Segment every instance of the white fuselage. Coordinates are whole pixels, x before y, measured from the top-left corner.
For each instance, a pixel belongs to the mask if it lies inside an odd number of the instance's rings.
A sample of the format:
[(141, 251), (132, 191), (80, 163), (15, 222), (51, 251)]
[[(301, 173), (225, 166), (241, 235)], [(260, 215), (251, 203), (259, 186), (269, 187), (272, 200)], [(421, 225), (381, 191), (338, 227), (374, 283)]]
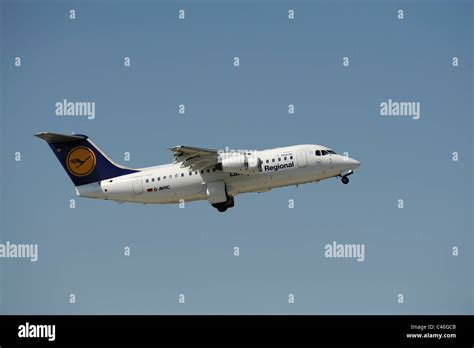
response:
[(318, 145), (297, 145), (255, 152), (261, 162), (259, 172), (247, 174), (230, 173), (214, 167), (208, 169), (192, 170), (188, 167), (182, 168), (179, 162), (152, 167), (144, 168), (138, 172), (76, 187), (76, 191), (79, 196), (112, 200), (122, 202), (153, 203), (157, 204), (174, 203), (208, 199), (208, 192), (207, 187), (209, 183), (224, 181), (227, 194), (231, 196), (247, 192), (263, 192), (274, 188), (319, 181), (328, 178), (346, 175), (359, 166), (359, 162), (347, 157), (337, 154), (328, 154), (324, 156), (316, 156), (316, 151), (328, 149)]

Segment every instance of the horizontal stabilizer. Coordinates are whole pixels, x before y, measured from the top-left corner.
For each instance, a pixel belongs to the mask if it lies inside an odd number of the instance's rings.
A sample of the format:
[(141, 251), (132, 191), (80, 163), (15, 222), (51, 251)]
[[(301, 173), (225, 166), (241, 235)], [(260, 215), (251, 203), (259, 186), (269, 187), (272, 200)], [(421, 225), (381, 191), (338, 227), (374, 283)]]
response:
[(67, 135), (55, 133), (46, 132), (43, 132), (35, 134), (35, 136), (40, 138), (44, 140), (49, 144), (54, 143), (65, 143), (76, 142), (87, 138), (87, 136), (81, 135)]

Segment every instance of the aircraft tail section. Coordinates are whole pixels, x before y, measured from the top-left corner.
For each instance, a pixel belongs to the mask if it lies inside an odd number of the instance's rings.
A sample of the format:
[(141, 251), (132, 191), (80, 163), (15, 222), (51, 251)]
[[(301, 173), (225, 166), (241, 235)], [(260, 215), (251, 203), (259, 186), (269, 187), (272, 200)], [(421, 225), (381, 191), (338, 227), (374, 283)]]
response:
[(36, 134), (34, 135), (46, 141), (73, 182), (75, 186), (83, 185), (136, 172), (139, 171), (122, 166), (114, 161), (85, 135), (80, 134), (68, 135), (46, 132)]

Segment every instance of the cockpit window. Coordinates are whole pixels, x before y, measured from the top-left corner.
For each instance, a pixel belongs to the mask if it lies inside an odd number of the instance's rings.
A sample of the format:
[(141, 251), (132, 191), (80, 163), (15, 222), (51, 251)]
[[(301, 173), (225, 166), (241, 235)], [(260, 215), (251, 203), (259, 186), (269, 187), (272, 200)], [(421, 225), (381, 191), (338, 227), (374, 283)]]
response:
[(321, 150), (322, 156), (328, 155), (328, 152), (325, 150)]
[(335, 151), (327, 149), (329, 150), (326, 151), (330, 154), (337, 154)]
[(321, 156), (321, 154), (320, 150), (316, 150), (316, 156)]

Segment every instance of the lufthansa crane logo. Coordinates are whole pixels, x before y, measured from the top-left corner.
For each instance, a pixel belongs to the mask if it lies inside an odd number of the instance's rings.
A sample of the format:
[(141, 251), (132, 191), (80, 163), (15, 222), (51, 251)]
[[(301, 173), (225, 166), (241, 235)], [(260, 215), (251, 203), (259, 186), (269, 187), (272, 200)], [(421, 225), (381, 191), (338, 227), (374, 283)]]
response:
[(68, 154), (66, 162), (69, 172), (76, 176), (80, 177), (89, 175), (94, 169), (96, 165), (96, 158), (94, 152), (90, 149), (84, 146), (80, 146), (72, 149)]

